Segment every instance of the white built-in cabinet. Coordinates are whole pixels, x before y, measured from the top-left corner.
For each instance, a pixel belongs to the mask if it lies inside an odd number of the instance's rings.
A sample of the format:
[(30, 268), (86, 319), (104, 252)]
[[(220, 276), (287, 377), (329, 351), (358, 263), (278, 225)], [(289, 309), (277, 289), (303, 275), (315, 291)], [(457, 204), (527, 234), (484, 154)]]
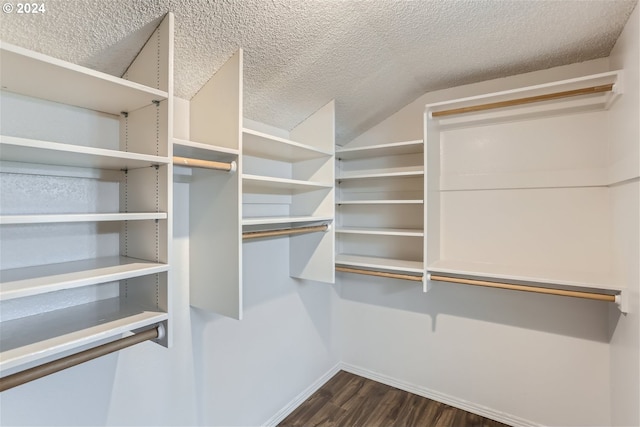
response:
[[(241, 49), (227, 61), (190, 101), (190, 141), (174, 140), (174, 154), (199, 159), (236, 163), (233, 171), (225, 171), (196, 168), (181, 173), (190, 184), (190, 302), (192, 306), (238, 319), (242, 318), (242, 245), (253, 244), (254, 239), (243, 242), (243, 233), (331, 224), (334, 217), (334, 102), (327, 104), (290, 131), (287, 136), (273, 135), (251, 128), (243, 118), (243, 53)], [(331, 226), (325, 231), (288, 236), (290, 248), (290, 277), (334, 283), (334, 230)]]
[(170, 289), (168, 277), (171, 246), (171, 212), (172, 183), (170, 136), (172, 132), (173, 52), (173, 16), (169, 14), (155, 31), (122, 78), (115, 77), (5, 43), (0, 46), (1, 99), (0, 172), (0, 367), (3, 376), (91, 347), (153, 325), (163, 325), (165, 333), (155, 341), (170, 346)]
[(351, 273), (372, 274), (381, 273), (391, 277), (413, 279), (423, 282), (424, 262), (424, 145), (422, 140), (407, 141), (352, 147), (348, 145), (336, 150), (337, 168), (336, 184), (337, 192), (337, 245), (336, 264), (339, 270)]
[[(622, 72), (608, 72), (601, 74), (427, 105), (425, 117), (425, 138), (427, 165), (426, 188), (426, 269), (428, 273), (453, 278), (473, 279), (547, 288), (624, 296), (625, 282), (615, 271), (615, 248), (625, 246), (613, 230), (632, 226), (618, 223), (614, 212), (624, 192), (614, 190), (637, 178), (636, 159), (629, 159), (635, 151), (622, 147), (613, 139), (609, 109), (622, 93)], [(639, 239), (628, 234), (624, 239)], [(624, 298), (618, 297), (617, 302), (624, 304)]]

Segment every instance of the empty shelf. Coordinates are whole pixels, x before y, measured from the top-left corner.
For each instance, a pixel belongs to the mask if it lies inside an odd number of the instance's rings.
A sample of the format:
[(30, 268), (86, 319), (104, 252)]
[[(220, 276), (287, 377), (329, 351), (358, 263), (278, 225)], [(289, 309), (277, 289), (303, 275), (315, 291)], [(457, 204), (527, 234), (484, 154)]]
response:
[(382, 205), (386, 204), (390, 205), (399, 204), (423, 204), (424, 202), (423, 200), (419, 200), (415, 199), (416, 200), (357, 200), (337, 201), (336, 204), (339, 205), (361, 205), (378, 204), (382, 204)]
[(337, 149), (335, 154), (336, 158), (343, 160), (360, 159), (374, 157), (381, 157), (397, 155), (423, 153), (424, 149), (424, 145), (422, 140), (415, 140), (411, 141), (406, 141), (359, 147), (349, 147)]
[(335, 180), (361, 179), (372, 178), (399, 177), (408, 177), (425, 175), (423, 166), (408, 166), (406, 167), (389, 168), (368, 170), (348, 171), (342, 171), (339, 176), (338, 175)]
[(169, 265), (125, 257), (106, 257), (100, 258), (46, 265), (12, 269), (0, 271), (0, 300), (5, 300), (30, 296), (44, 293), (122, 280), (167, 271)]
[(371, 228), (349, 227), (340, 227), (336, 229), (336, 233), (362, 234), (369, 235), (377, 235), (400, 236), (405, 236), (420, 237), (424, 236), (424, 231), (421, 229), (412, 229), (390, 228)]
[(161, 212), (143, 212), (139, 213), (101, 213), (79, 214), (42, 214), (8, 215), (0, 216), (0, 225), (25, 224), (52, 223), (89, 222), (117, 221), (140, 220), (144, 220), (167, 219), (167, 213)]
[(0, 323), (0, 371), (4, 371), (87, 345), (118, 336), (133, 330), (158, 323), (169, 318), (166, 312), (148, 311), (142, 308), (122, 302), (118, 297), (43, 313)]
[(152, 88), (35, 52), (3, 42), (0, 45), (0, 60), (2, 64), (2, 85), (4, 90), (32, 97), (117, 115), (124, 111), (130, 112), (152, 104), (153, 102), (167, 99), (167, 92)]
[(557, 269), (502, 265), (476, 262), (447, 260), (440, 260), (428, 266), (427, 271), (431, 273), (440, 273), (489, 279), (497, 279), (503, 281), (528, 282), (551, 285), (563, 286), (569, 288), (582, 288), (608, 290), (619, 292), (623, 288), (613, 285), (610, 275), (584, 272), (565, 271)]
[(219, 161), (228, 162), (237, 159), (240, 150), (198, 142), (173, 138), (173, 154), (177, 156), (193, 158), (205, 160)]
[(292, 194), (323, 189), (331, 189), (334, 185), (323, 183), (272, 177), (255, 175), (243, 174), (243, 192), (250, 193), (273, 194)]
[(377, 257), (346, 254), (337, 254), (335, 261), (336, 265), (342, 265), (367, 268), (417, 273), (424, 273), (423, 263), (418, 261), (411, 261)]
[(254, 225), (284, 224), (292, 223), (315, 222), (321, 222), (332, 221), (334, 217), (328, 216), (293, 216), (291, 217), (255, 217), (243, 218), (242, 224), (247, 226)]
[(0, 136), (0, 160), (7, 161), (53, 165), (118, 170), (140, 168), (169, 163), (168, 157), (160, 157), (151, 155), (67, 144), (7, 136)]
[(308, 145), (273, 136), (260, 132), (245, 128), (243, 128), (243, 155), (290, 162), (295, 162), (317, 158), (328, 157), (332, 156), (331, 152), (322, 150)]

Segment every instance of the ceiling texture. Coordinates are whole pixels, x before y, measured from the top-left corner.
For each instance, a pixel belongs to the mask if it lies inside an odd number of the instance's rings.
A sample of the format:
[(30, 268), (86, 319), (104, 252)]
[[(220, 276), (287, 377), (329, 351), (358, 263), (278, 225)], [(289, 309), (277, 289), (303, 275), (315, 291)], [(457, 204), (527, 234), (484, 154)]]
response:
[(336, 139), (339, 144), (344, 144), (426, 92), (464, 84), (608, 56), (638, 0), (413, 0), (35, 0), (45, 4), (45, 13), (34, 15), (0, 14), (0, 38), (4, 41), (111, 74), (120, 76), (165, 14), (170, 11), (175, 14), (175, 95), (189, 100), (229, 57), (239, 48), (244, 48), (244, 116), (288, 131), (332, 99), (336, 100)]

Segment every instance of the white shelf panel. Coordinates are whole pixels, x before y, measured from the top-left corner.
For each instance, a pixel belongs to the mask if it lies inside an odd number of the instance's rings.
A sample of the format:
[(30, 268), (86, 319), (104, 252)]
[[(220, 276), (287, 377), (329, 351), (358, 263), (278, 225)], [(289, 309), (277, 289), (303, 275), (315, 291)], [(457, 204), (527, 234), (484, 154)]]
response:
[(501, 281), (530, 282), (567, 288), (596, 289), (620, 292), (622, 289), (612, 284), (611, 276), (604, 274), (598, 274), (550, 269), (514, 266), (451, 260), (439, 260), (427, 267), (428, 273), (443, 273), (457, 275), (471, 276), (482, 279), (497, 280)]
[(30, 267), (5, 270), (0, 272), (0, 301), (31, 296), (56, 291), (127, 279), (167, 271), (169, 267), (165, 264), (125, 257), (106, 257), (100, 258)]
[(348, 227), (336, 227), (336, 233), (352, 234), (375, 235), (400, 236), (419, 237), (424, 236), (424, 231), (420, 229), (413, 229), (391, 228), (370, 228)]
[(114, 338), (133, 330), (158, 323), (168, 319), (167, 313), (146, 310), (139, 307), (124, 303), (118, 298), (109, 299), (39, 314), (0, 323), (0, 371), (11, 369), (110, 338)]
[(333, 184), (325, 184), (323, 183), (272, 177), (243, 174), (243, 192), (251, 193), (272, 194), (291, 194), (322, 189), (331, 189)]
[(321, 222), (332, 221), (334, 217), (328, 216), (296, 216), (294, 217), (259, 217), (243, 218), (242, 224), (247, 226), (254, 225), (284, 224), (294, 223), (311, 222)]
[(142, 168), (169, 163), (169, 158), (150, 155), (66, 144), (8, 136), (0, 136), (0, 160), (6, 161), (52, 165), (117, 170)]
[(314, 147), (249, 129), (243, 127), (243, 155), (247, 155), (257, 157), (290, 162), (295, 162), (317, 158), (329, 157), (334, 154)]
[(173, 138), (173, 154), (177, 156), (216, 161), (223, 161), (227, 162), (236, 159), (239, 154), (239, 150), (231, 148), (223, 147), (204, 143)]
[(336, 158), (344, 160), (360, 159), (374, 157), (381, 157), (397, 155), (424, 153), (424, 145), (422, 140), (413, 140), (411, 141), (406, 141), (369, 146), (348, 148), (337, 148), (335, 154)]
[(403, 177), (420, 176), (424, 175), (424, 170), (423, 166), (406, 166), (408, 167), (403, 167), (379, 169), (365, 170), (351, 171), (347, 172), (343, 171), (336, 178), (336, 180), (361, 179), (372, 178), (397, 177)]
[(152, 212), (143, 212), (139, 213), (102, 213), (80, 214), (52, 214), (22, 215), (8, 215), (0, 216), (0, 225), (27, 224), (50, 223), (92, 222), (117, 221), (144, 220), (167, 219), (167, 213), (161, 212), (154, 213)]
[(416, 200), (364, 200), (342, 201), (337, 201), (335, 205), (385, 205), (408, 204), (424, 204), (424, 201), (415, 199)]
[(152, 104), (154, 100), (165, 100), (168, 96), (166, 92), (77, 65), (3, 42), (0, 45), (0, 61), (2, 65), (2, 86), (4, 90), (28, 96), (117, 115), (124, 111), (130, 112)]
[(384, 270), (395, 271), (418, 273), (424, 273), (423, 262), (402, 260), (386, 258), (348, 254), (337, 254), (335, 261), (336, 265), (341, 265)]

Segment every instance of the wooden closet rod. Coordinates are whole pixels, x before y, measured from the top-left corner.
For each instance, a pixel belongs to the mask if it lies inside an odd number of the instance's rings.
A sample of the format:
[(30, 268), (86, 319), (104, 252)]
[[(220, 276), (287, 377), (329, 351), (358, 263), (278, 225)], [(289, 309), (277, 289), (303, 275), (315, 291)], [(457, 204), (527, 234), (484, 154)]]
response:
[(575, 96), (612, 91), (613, 87), (613, 83), (611, 84), (603, 85), (584, 88), (535, 96), (478, 105), (439, 111), (435, 111), (431, 113), (431, 117), (439, 117), (451, 115), (482, 111), (492, 109), (532, 103), (549, 100)]
[(149, 340), (156, 339), (164, 333), (158, 329), (163, 328), (161, 325), (154, 328), (86, 350), (80, 352), (66, 357), (7, 376), (0, 379), (0, 392), (4, 391), (23, 384), (66, 369), (111, 353), (134, 345)]
[(299, 234), (324, 231), (323, 232), (328, 230), (329, 226), (326, 224), (322, 225), (302, 227), (281, 229), (260, 231), (248, 232), (243, 232), (243, 239), (245, 240), (257, 238)]
[(236, 170), (236, 163), (233, 161), (228, 163), (224, 162), (213, 161), (175, 156), (173, 158), (174, 165), (175, 164), (191, 167), (201, 168), (233, 172)]
[(348, 267), (336, 266), (335, 270), (339, 272), (353, 273), (358, 274), (368, 275), (382, 277), (398, 279), (422, 282), (422, 276), (418, 276), (396, 273), (381, 271), (352, 268)]
[(600, 293), (547, 288), (506, 283), (461, 278), (451, 277), (431, 274), (428, 276), (429, 280), (455, 283), (504, 289), (555, 295), (565, 296), (610, 302), (616, 302), (615, 295), (604, 294)]

